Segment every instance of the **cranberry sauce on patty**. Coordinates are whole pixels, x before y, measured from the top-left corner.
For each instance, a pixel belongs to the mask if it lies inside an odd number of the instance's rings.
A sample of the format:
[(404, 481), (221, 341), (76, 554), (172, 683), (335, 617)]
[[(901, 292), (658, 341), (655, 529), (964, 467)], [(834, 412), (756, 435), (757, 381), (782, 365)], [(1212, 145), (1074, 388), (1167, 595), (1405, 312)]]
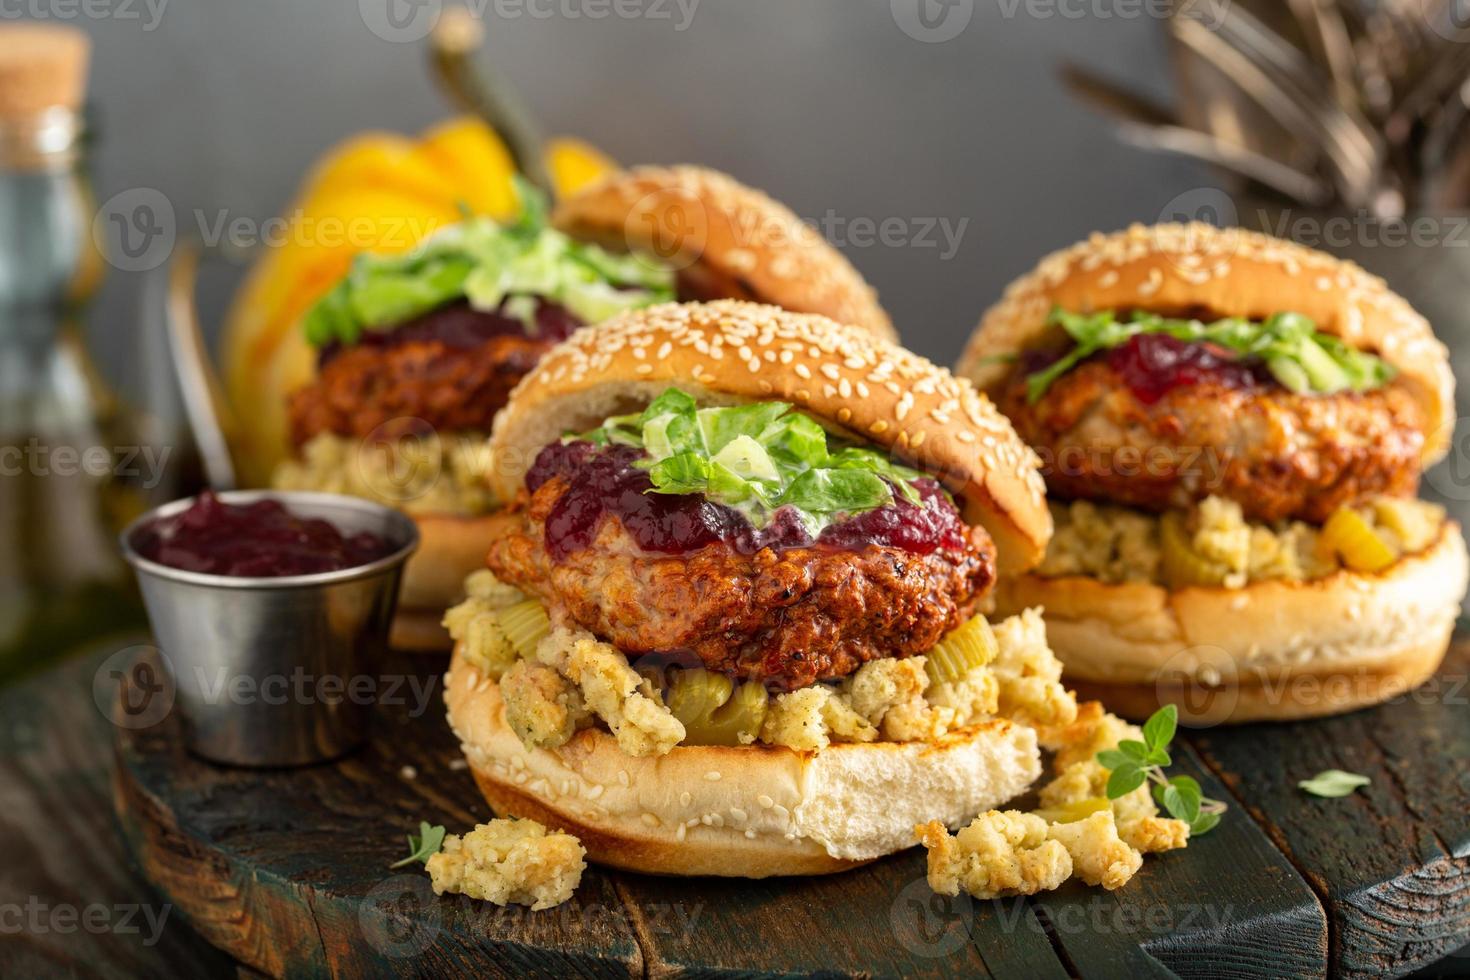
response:
[(543, 450), (526, 476), (526, 489), (533, 494), (555, 477), (566, 484), (546, 518), (546, 549), (555, 561), (594, 544), (602, 519), (613, 516), (643, 551), (664, 554), (682, 554), (720, 543), (745, 556), (769, 547), (777, 551), (811, 545), (857, 551), (866, 546), (890, 547), (916, 554), (964, 549), (967, 530), (956, 509), (936, 483), (928, 478), (913, 481), (919, 496), (917, 504), (895, 492), (893, 502), (826, 526), (814, 539), (791, 507), (779, 508), (767, 527), (758, 529), (736, 509), (709, 501), (703, 494), (657, 494), (645, 468), (637, 465), (647, 454), (633, 447), (600, 447), (585, 441), (552, 444)]

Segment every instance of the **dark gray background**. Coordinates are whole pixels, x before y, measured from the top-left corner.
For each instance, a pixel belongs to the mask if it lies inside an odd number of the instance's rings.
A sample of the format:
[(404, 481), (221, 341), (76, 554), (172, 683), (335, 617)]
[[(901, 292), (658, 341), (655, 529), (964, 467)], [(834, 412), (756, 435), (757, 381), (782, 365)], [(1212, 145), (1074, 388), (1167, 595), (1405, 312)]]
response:
[[(1117, 143), (1104, 123), (1066, 96), (1056, 75), (1062, 60), (1082, 61), (1161, 96), (1169, 91), (1162, 24), (1132, 0), (922, 0), (698, 0), (687, 24), (675, 0), (625, 0), (641, 17), (592, 17), (608, 0), (475, 0), (488, 29), (490, 58), (499, 73), (512, 81), (548, 132), (583, 136), (622, 162), (699, 162), (728, 171), (790, 204), (804, 218), (899, 219), (915, 236), (927, 220), (967, 221), (957, 253), (945, 260), (943, 246), (838, 243), (877, 288), (911, 347), (951, 363), (984, 307), (1043, 253), (1093, 231), (1156, 219), (1179, 194), (1212, 183), (1208, 174), (1182, 161), (1150, 155)], [(153, 188), (168, 196), (184, 229), (196, 208), (260, 221), (284, 209), (310, 162), (344, 136), (370, 127), (413, 133), (449, 112), (426, 72), (424, 43), (379, 37), (390, 3), (409, 19), (411, 36), (434, 0), (268, 0), (168, 0), (157, 18), (140, 0), (95, 0), (114, 4), (111, 17), (74, 20), (96, 39), (92, 90), (102, 133), (95, 160), (99, 202), (128, 189)], [(92, 320), (108, 374), (127, 374), (141, 299), (140, 274), (114, 271)], [(958, 36), (941, 44), (906, 34), (917, 2), (929, 7)], [(211, 279), (204, 309), (218, 310), (230, 277)]]

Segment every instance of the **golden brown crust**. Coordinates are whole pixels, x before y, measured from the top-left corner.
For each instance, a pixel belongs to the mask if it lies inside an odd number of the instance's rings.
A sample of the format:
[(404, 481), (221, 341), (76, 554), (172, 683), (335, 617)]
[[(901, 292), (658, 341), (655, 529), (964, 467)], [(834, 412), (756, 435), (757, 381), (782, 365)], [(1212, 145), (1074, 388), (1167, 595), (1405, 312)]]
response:
[(1132, 227), (1120, 233), (1101, 234), (1044, 258), (1033, 271), (1012, 283), (1000, 301), (987, 311), (956, 367), (985, 391), (1003, 382), (1010, 367), (1005, 358), (1036, 345), (1047, 333), (1046, 318), (1053, 305), (1076, 311), (1141, 308), (1162, 312), (1206, 311), (1210, 314), (1260, 319), (1289, 309), (1312, 318), (1320, 329), (1360, 349), (1377, 352), (1396, 368), (1423, 408), (1426, 427), (1424, 465), (1440, 460), (1448, 448), (1454, 417), (1454, 384), (1445, 347), (1436, 340), (1427, 321), (1382, 281), (1351, 262), (1259, 233), (1195, 223)]
[(648, 252), (677, 266), (698, 265), (713, 273), (713, 280), (744, 285), (740, 294), (798, 312), (817, 313), (896, 342), (897, 335), (874, 290), (844, 256), (784, 205), (722, 173), (694, 166), (642, 167), (614, 173), (557, 206), (553, 223), (574, 237), (599, 242), (610, 247)]
[(521, 382), (497, 420), (492, 437), (495, 488), (503, 500), (514, 499), (537, 452), (560, 435), (598, 425), (605, 416), (645, 403), (667, 386), (675, 385), (709, 401), (786, 400), (839, 431), (878, 445), (939, 479), (965, 501), (967, 521), (984, 526), (997, 546), (1001, 571), (1030, 569), (1040, 560), (1052, 529), (1036, 456), (1019, 440), (1009, 422), (968, 382), (910, 352), (824, 318), (750, 303), (723, 301), (706, 304), (671, 304), (625, 314), (598, 326), (585, 328), (554, 350)]
[(1119, 711), (1149, 702), (1136, 696), (1141, 689), (1181, 697), (1181, 710), (1210, 723), (1333, 714), (1392, 697), (1431, 674), (1446, 649), (1467, 586), (1467, 554), (1459, 525), (1447, 521), (1437, 541), (1427, 550), (1405, 558), (1379, 575), (1344, 572), (1309, 582), (1265, 581), (1241, 589), (1191, 588), (1172, 590), (1146, 583), (1106, 584), (1086, 577), (1043, 578), (1030, 574), (1001, 582), (995, 593), (999, 615), (1044, 606), (1049, 640), (1072, 683), (1121, 694)]
[(679, 746), (659, 757), (631, 757), (604, 730), (583, 729), (557, 749), (527, 749), (508, 725), (498, 683), (477, 673), (456, 650), (445, 685), (446, 711), (483, 795), (498, 814), (529, 818), (577, 836), (593, 862), (648, 873), (750, 877), (838, 872), (913, 845), (912, 825), (935, 819), (953, 828), (1025, 791), (1042, 772), (1035, 729), (1001, 719), (989, 720), (923, 743), (836, 743), (816, 753), (758, 744), (740, 747)]

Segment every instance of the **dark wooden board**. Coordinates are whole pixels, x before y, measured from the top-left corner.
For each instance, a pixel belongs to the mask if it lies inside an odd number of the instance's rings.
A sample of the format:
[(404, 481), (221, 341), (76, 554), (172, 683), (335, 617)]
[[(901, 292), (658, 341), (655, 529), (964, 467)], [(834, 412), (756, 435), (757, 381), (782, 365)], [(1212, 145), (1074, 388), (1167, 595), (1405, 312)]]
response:
[[(1187, 852), (1159, 857), (1126, 889), (1108, 896), (1078, 887), (1040, 902), (979, 902), (934, 896), (926, 884), (923, 852), (915, 849), (843, 875), (758, 881), (680, 880), (590, 870), (572, 903), (550, 912), (505, 911), (457, 897), (433, 898), (422, 873), (386, 870), (401, 850), (402, 833), (424, 819), (462, 830), (490, 816), (457, 758), (457, 747), (440, 715), (437, 673), (424, 675), (435, 684), (425, 717), (415, 717), (416, 698), (379, 708), (376, 735), (365, 749), (335, 764), (279, 773), (222, 769), (186, 755), (171, 718), (148, 730), (118, 730), (116, 800), (124, 832), (148, 875), (211, 941), (257, 969), (273, 975), (467, 973), (751, 975), (1032, 976), (1080, 971), (1084, 976), (1170, 975), (1165, 961), (1185, 975), (1321, 973), (1326, 960), (1326, 921), (1312, 892), (1252, 821), (1237, 819)], [(406, 914), (388, 930), (363, 919), (386, 897), (400, 900)], [(1213, 869), (1231, 868), (1230, 887), (1202, 900)], [(385, 677), (425, 670), (422, 658), (403, 658), (385, 668)], [(1156, 909), (1180, 910), (1179, 918), (1157, 919)], [(1207, 785), (1212, 777), (1188, 762)]]
[[(77, 658), (31, 681), (0, 691), (0, 904), (0, 908), (21, 910), (23, 929), (0, 932), (0, 977), (201, 977), (233, 974), (235, 963), (192, 930), (181, 914), (147, 884), (122, 843), (109, 797), (112, 727), (93, 703), (92, 680), (103, 655)], [(64, 920), (53, 923), (51, 914), (76, 915), (91, 905), (110, 910), (101, 928), (78, 928)], [(37, 909), (34, 922), (27, 907)]]
[[(1323, 898), (1331, 920), (1333, 964), (1343, 977), (1397, 976), (1430, 964), (1465, 945), (1470, 936), (1470, 681), (1470, 645), (1461, 634), (1437, 676), (1421, 689), (1377, 709), (1319, 721), (1194, 732), (1192, 742), (1284, 854)], [(1369, 775), (1372, 784), (1344, 799), (1324, 800), (1302, 793), (1296, 783), (1330, 767)]]
[[(400, 876), (385, 868), (400, 852), (401, 834), (422, 818), (459, 828), (489, 815), (461, 769), (435, 695), (424, 718), (386, 711), (372, 747), (336, 765), (290, 774), (214, 769), (179, 753), (166, 730), (114, 733), (93, 703), (92, 680), (102, 658), (94, 655), (0, 693), (0, 762), (5, 777), (0, 839), (8, 863), (0, 879), (0, 906), (34, 900), (51, 905), (150, 903), (171, 910), (155, 944), (120, 930), (0, 937), (0, 975), (219, 975), (236, 969), (206, 938), (267, 972), (330, 973), (462, 974), (589, 973), (765, 975), (782, 972), (1000, 976), (1321, 975), (1329, 958), (1350, 974), (1399, 975), (1470, 939), (1463, 914), (1470, 793), (1464, 771), (1470, 715), (1460, 703), (1410, 701), (1322, 723), (1194, 732), (1179, 762), (1236, 807), (1224, 824), (1185, 852), (1151, 859), (1140, 876), (1117, 894), (1070, 888), (1041, 900), (978, 902), (935, 898), (924, 885), (922, 854), (911, 852), (835, 878), (750, 883), (670, 880), (591, 871), (565, 911), (534, 913), (430, 895), (421, 872)], [(1299, 794), (1294, 781), (1330, 764), (1365, 772), (1375, 784), (1348, 801), (1319, 801)], [(129, 842), (176, 895), (152, 890), (124, 850), (109, 798), (114, 781)], [(1467, 673), (1470, 646), (1461, 642), (1441, 674), (1443, 693)], [(363, 920), (363, 904), (403, 913)], [(1465, 973), (1463, 959), (1440, 964), (1438, 975)], [(431, 909), (432, 935), (414, 930)]]

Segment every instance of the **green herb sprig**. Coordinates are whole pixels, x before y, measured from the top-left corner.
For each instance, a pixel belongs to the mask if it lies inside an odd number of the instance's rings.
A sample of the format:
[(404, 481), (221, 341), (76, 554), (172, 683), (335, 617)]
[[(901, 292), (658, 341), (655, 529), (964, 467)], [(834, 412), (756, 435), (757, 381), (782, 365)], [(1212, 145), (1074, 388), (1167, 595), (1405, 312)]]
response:
[(1178, 708), (1171, 704), (1154, 713), (1142, 727), (1143, 740), (1121, 740), (1116, 748), (1100, 751), (1096, 757), (1098, 763), (1111, 771), (1106, 790), (1108, 800), (1116, 800), (1134, 791), (1147, 782), (1156, 801), (1173, 817), (1189, 825), (1191, 836), (1199, 836), (1214, 828), (1228, 807), (1223, 802), (1203, 797), (1201, 787), (1195, 779), (1186, 775), (1167, 777), (1162, 770), (1172, 762), (1168, 749), (1177, 730)]
[(709, 500), (740, 510), (758, 529), (767, 526), (778, 508), (793, 506), (810, 535), (842, 517), (891, 504), (896, 490), (912, 503), (921, 498), (911, 482), (922, 475), (873, 450), (854, 446), (830, 448), (826, 431), (814, 420), (782, 402), (762, 402), (730, 407), (699, 408), (694, 398), (678, 388), (668, 388), (641, 413), (608, 418), (600, 428), (576, 437), (602, 445), (625, 445), (646, 450), (649, 458), (644, 462), (655, 492), (669, 494), (705, 494)]
[(446, 834), (446, 828), (442, 826), (433, 826), (422, 820), (419, 827), (419, 835), (408, 834), (407, 839), (410, 855), (390, 865), (390, 869), (397, 869), (416, 862), (425, 863), (430, 857), (439, 852)]
[(1088, 314), (1072, 313), (1058, 307), (1048, 317), (1048, 325), (1060, 327), (1076, 344), (1065, 356), (1027, 377), (1027, 397), (1034, 405), (1055, 381), (1098, 352), (1115, 348), (1140, 334), (1163, 334), (1185, 342), (1209, 342), (1244, 357), (1259, 357), (1279, 383), (1293, 392), (1328, 394), (1346, 390), (1367, 391), (1389, 382), (1396, 371), (1380, 358), (1346, 345), (1339, 338), (1320, 332), (1310, 318), (1294, 312), (1277, 313), (1261, 323), (1241, 318), (1226, 318), (1207, 323), (1199, 320), (1170, 318), (1136, 310), (1121, 316), (1112, 310)]
[(1307, 780), (1298, 782), (1299, 788), (1312, 795), (1324, 798), (1339, 798), (1349, 796), (1357, 789), (1371, 784), (1371, 779), (1364, 775), (1336, 769), (1328, 769)]

